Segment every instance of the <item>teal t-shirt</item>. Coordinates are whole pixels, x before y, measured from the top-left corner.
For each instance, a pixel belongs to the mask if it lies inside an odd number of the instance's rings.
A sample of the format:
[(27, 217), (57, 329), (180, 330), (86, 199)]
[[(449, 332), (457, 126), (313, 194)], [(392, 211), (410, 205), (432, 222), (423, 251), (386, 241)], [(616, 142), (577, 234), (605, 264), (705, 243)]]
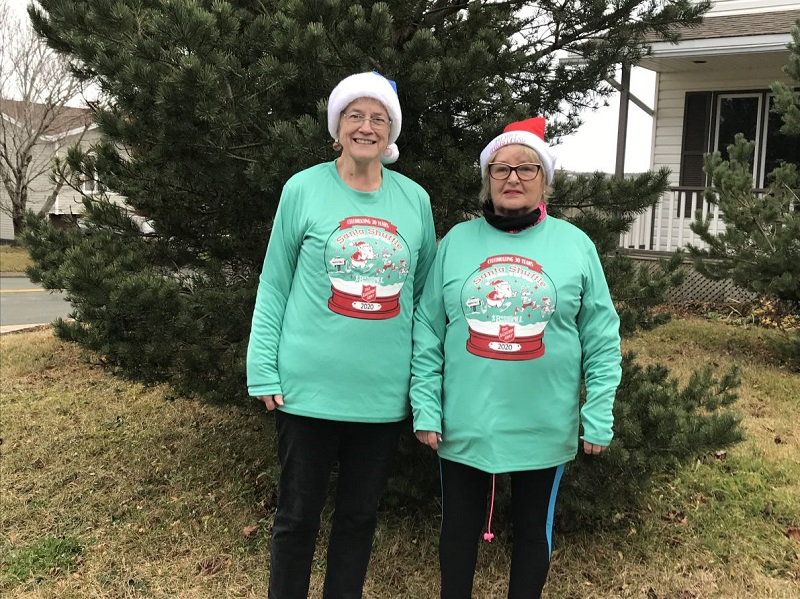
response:
[[(605, 446), (612, 440), (612, 406), (621, 375), (619, 323), (594, 244), (582, 231), (568, 223), (549, 216), (533, 227), (514, 234), (495, 229), (482, 218), (456, 225), (441, 242), (415, 317), (411, 396), (415, 429), (442, 432), (439, 456), (492, 473), (548, 468), (573, 460), (578, 447), (580, 421), (586, 441)], [(586, 404), (579, 410), (581, 376), (587, 387)]]
[(247, 356), (247, 383), (250, 396), (283, 394), (286, 413), (333, 420), (363, 422), (393, 422), (407, 417), (410, 376), (412, 315), (435, 254), (436, 242), (429, 196), (416, 182), (383, 167), (381, 188), (373, 192), (358, 192), (343, 182), (332, 161), (312, 167), (293, 176), (284, 187), (273, 226), (260, 279)]

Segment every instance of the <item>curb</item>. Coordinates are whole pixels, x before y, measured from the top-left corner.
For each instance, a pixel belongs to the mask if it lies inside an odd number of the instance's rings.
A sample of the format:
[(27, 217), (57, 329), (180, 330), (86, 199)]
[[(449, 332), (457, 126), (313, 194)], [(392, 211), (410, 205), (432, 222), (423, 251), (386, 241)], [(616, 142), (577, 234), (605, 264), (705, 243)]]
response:
[(0, 335), (20, 333), (46, 329), (52, 327), (51, 323), (40, 323), (36, 324), (8, 325), (0, 326)]

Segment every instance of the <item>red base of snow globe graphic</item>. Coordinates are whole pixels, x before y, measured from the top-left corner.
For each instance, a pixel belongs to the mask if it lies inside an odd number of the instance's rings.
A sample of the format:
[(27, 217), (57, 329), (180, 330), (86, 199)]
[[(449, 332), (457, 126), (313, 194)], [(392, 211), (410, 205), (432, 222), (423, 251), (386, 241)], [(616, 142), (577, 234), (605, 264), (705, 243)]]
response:
[(363, 285), (361, 295), (348, 293), (331, 285), (332, 295), (329, 300), (328, 305), (330, 310), (341, 315), (363, 319), (374, 320), (388, 319), (397, 316), (400, 311), (400, 292), (390, 296), (377, 297), (377, 289), (375, 285)]
[(557, 304), (556, 289), (552, 280), (535, 260), (515, 254), (499, 254), (486, 258), (464, 283), (461, 292), (461, 305), (469, 330), (469, 337), (465, 347), (471, 354), (481, 357), (500, 360), (529, 360), (539, 358), (546, 352), (543, 340), (545, 329), (551, 319)]
[(408, 276), (411, 254), (404, 240), (394, 224), (384, 219), (367, 216), (353, 216), (341, 220), (338, 227), (327, 239), (325, 253), (325, 268), (331, 284), (331, 296), (328, 301), (328, 307), (334, 313), (354, 318), (373, 320), (391, 319), (401, 312), (400, 296), (405, 281)]
[(473, 329), (469, 331), (470, 335), (467, 344), (467, 350), (471, 353), (481, 357), (504, 360), (528, 360), (541, 357), (545, 351), (543, 340), (544, 332), (532, 336), (522, 337), (515, 337), (513, 325), (507, 326), (501, 325), (499, 334), (493, 335), (481, 333)]

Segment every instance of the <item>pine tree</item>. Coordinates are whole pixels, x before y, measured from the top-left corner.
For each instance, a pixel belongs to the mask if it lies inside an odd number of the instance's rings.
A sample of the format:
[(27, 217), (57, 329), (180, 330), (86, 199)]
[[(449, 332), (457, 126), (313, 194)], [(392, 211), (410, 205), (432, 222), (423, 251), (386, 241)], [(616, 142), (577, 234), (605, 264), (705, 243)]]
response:
[(668, 188), (669, 170), (663, 169), (657, 173), (647, 173), (631, 178), (609, 178), (601, 173), (590, 175), (579, 175), (572, 180), (558, 175), (553, 186), (553, 193), (548, 210), (550, 214), (568, 220), (586, 232), (596, 245), (621, 321), (621, 335), (628, 336), (641, 329), (648, 330), (668, 320), (669, 314), (654, 314), (653, 308), (662, 304), (669, 288), (680, 284), (684, 275), (680, 269), (681, 257), (677, 252), (671, 260), (658, 262), (655, 269), (637, 265), (630, 257), (615, 254), (621, 234), (627, 231), (637, 216), (654, 205)]
[[(781, 82), (774, 82), (771, 87), (775, 100), (775, 109), (781, 113), (784, 125), (780, 131), (787, 135), (800, 135), (800, 96), (797, 91), (785, 83)], [(784, 73), (793, 81), (800, 82), (800, 18), (790, 32), (793, 39), (788, 46), (790, 53), (789, 61), (784, 67)]]
[(736, 134), (735, 143), (728, 146), (729, 160), (723, 160), (719, 152), (705, 155), (704, 168), (712, 181), (704, 196), (710, 202), (719, 206), (720, 218), (725, 225), (725, 230), (717, 236), (710, 231), (710, 216), (705, 219), (699, 218), (692, 225), (692, 229), (707, 244), (708, 248), (690, 247), (696, 268), (704, 275), (715, 280), (730, 279), (742, 287), (764, 296), (770, 296), (796, 303), (800, 301), (800, 214), (793, 207), (799, 203), (800, 175), (797, 164), (783, 163), (768, 176), (768, 188), (762, 193), (755, 192), (751, 166), (755, 143), (747, 141), (742, 134)]
[[(767, 175), (768, 187), (761, 193), (755, 193), (751, 166), (755, 144), (739, 134), (728, 148), (729, 160), (723, 160), (719, 152), (705, 155), (704, 168), (712, 183), (703, 196), (711, 203), (718, 205), (720, 218), (725, 225), (725, 231), (716, 236), (710, 232), (710, 220), (698, 218), (692, 225), (692, 229), (706, 244), (707, 248), (689, 247), (697, 270), (712, 280), (730, 279), (740, 286), (754, 292), (780, 312), (798, 314), (800, 310), (800, 187), (800, 165), (784, 162)], [(771, 87), (775, 95), (775, 110), (782, 115), (783, 125), (780, 132), (786, 135), (800, 135), (800, 96), (791, 86), (777, 81)], [(800, 368), (800, 330), (787, 330), (784, 338), (775, 349), (792, 367)], [(800, 84), (800, 18), (792, 30), (793, 42), (789, 43), (790, 56), (784, 71), (794, 82)]]
[[(506, 123), (537, 114), (549, 117), (551, 137), (569, 133), (579, 126), (578, 111), (601, 102), (612, 90), (604, 81), (621, 61), (633, 64), (642, 56), (644, 36), (654, 33), (671, 40), (670, 25), (697, 23), (709, 4), (678, 0), (457, 2), (453, 0), (372, 2), (349, 0), (170, 0), (40, 0), (41, 10), (32, 9), (33, 24), (55, 49), (70, 57), (79, 76), (100, 86), (106, 103), (95, 117), (107, 140), (89, 152), (71, 151), (67, 159), (76, 172), (97, 175), (107, 188), (127, 198), (127, 208), (86, 197), (85, 230), (57, 231), (32, 218), (26, 240), (37, 266), (30, 273), (48, 288), (64, 288), (73, 302), (75, 321), (58, 323), (57, 334), (96, 352), (125, 375), (152, 382), (169, 381), (179, 392), (227, 401), (244, 398), (244, 358), (260, 268), (281, 188), (292, 173), (334, 157), (327, 135), (325, 98), (341, 77), (372, 68), (397, 81), (404, 118), (397, 169), (422, 184), (430, 193), (439, 234), (478, 211), (478, 154)], [(618, 182), (599, 175), (557, 180), (551, 211), (581, 225), (597, 242), (622, 312), (625, 332), (657, 323), (650, 310), (662, 297), (669, 278), (638, 271), (629, 260), (605, 257), (616, 247), (618, 235), (666, 189), (666, 172)], [(677, 390), (659, 371), (648, 378), (631, 367), (630, 405), (651, 401), (646, 392), (663, 403)], [(407, 492), (420, 477), (419, 460), (430, 460), (414, 440), (400, 461)], [(157, 234), (144, 236), (128, 214), (148, 219)], [(586, 59), (582, 62), (557, 62), (557, 52), (567, 50)], [(697, 413), (683, 421), (690, 427), (706, 421)], [(714, 439), (722, 447), (733, 438), (719, 433)], [(699, 398), (712, 392), (695, 384)], [(632, 423), (622, 428), (639, 431), (644, 425)], [(643, 485), (652, 470), (635, 479)], [(629, 443), (620, 437), (620, 452)]]
[[(327, 139), (325, 98), (337, 81), (350, 73), (374, 68), (397, 80), (404, 118), (397, 169), (421, 183), (431, 194), (439, 234), (477, 210), (477, 157), (484, 146), (509, 121), (537, 114), (551, 117), (551, 135), (575, 130), (578, 110), (599, 103), (612, 89), (603, 81), (621, 60), (633, 63), (643, 54), (643, 36), (654, 31), (668, 37), (672, 23), (696, 23), (708, 5), (687, 0), (565, 3), (560, 1), (524, 2), (373, 2), (346, 0), (272, 0), (268, 2), (176, 0), (168, 1), (99, 0), (92, 2), (46, 0), (30, 12), (35, 26), (55, 49), (71, 57), (78, 75), (99, 85), (107, 104), (95, 117), (107, 140), (89, 152), (70, 152), (70, 164), (86, 177), (96, 173), (108, 189), (127, 198), (128, 210), (148, 219), (159, 234), (145, 238), (131, 226), (122, 208), (87, 197), (85, 220), (93, 235), (71, 237), (69, 255), (47, 259), (60, 268), (34, 271), (34, 276), (68, 291), (75, 307), (76, 322), (59, 324), (58, 334), (104, 354), (108, 362), (147, 380), (169, 380), (185, 392), (228, 397), (242, 395), (244, 356), (257, 279), (282, 184), (296, 171), (334, 156)], [(582, 63), (558, 63), (555, 54), (564, 49), (589, 59)], [(44, 251), (57, 251), (57, 244), (31, 243), (34, 258), (45, 260)], [(46, 230), (34, 224), (31, 239), (47, 237)]]
[[(764, 193), (755, 193), (751, 166), (755, 144), (739, 134), (728, 148), (729, 160), (723, 160), (719, 151), (704, 156), (704, 170), (712, 182), (704, 195), (708, 201), (719, 206), (720, 217), (725, 225), (725, 231), (717, 236), (710, 233), (709, 221), (698, 218), (691, 228), (708, 245), (707, 249), (690, 248), (697, 269), (711, 279), (731, 279), (742, 287), (760, 294), (800, 304), (800, 220), (800, 175), (797, 164), (785, 162), (768, 174), (768, 186)], [(782, 115), (783, 125), (781, 132), (786, 135), (800, 135), (800, 95), (785, 83), (776, 82), (771, 87), (775, 95), (775, 110)], [(792, 30), (793, 42), (789, 44), (790, 56), (783, 72), (800, 85), (800, 18)]]

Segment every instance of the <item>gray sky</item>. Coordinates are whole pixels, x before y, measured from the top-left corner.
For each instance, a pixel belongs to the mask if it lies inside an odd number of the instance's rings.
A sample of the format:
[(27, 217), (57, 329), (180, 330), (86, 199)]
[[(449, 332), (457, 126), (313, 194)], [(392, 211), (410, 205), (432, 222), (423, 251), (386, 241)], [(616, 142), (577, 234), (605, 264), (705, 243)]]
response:
[[(601, 108), (594, 112), (586, 111), (580, 115), (585, 124), (574, 135), (563, 138), (561, 144), (555, 146), (554, 151), (558, 158), (557, 167), (578, 171), (591, 171), (598, 170), (613, 173), (615, 169), (619, 104), (619, 94), (615, 93), (609, 100), (609, 106)], [(652, 118), (632, 103), (629, 108), (629, 116), (625, 168), (628, 173), (647, 171), (650, 167), (650, 161), (652, 134)], [(631, 91), (648, 106), (653, 107), (655, 90), (655, 73), (641, 68), (633, 68), (631, 79)]]
[[(619, 103), (617, 93), (610, 100), (608, 107), (604, 107), (595, 112), (587, 112), (581, 115), (585, 123), (577, 133), (564, 139), (554, 150), (558, 160), (557, 167), (570, 170), (614, 172), (615, 164), (617, 125)], [(652, 119), (633, 104), (629, 110), (629, 120), (625, 172), (641, 172), (650, 168), (650, 151), (652, 135)], [(644, 69), (635, 68), (632, 73), (632, 92), (648, 105), (653, 106), (655, 74)], [(8, 0), (10, 6), (24, 16), (30, 0)]]

